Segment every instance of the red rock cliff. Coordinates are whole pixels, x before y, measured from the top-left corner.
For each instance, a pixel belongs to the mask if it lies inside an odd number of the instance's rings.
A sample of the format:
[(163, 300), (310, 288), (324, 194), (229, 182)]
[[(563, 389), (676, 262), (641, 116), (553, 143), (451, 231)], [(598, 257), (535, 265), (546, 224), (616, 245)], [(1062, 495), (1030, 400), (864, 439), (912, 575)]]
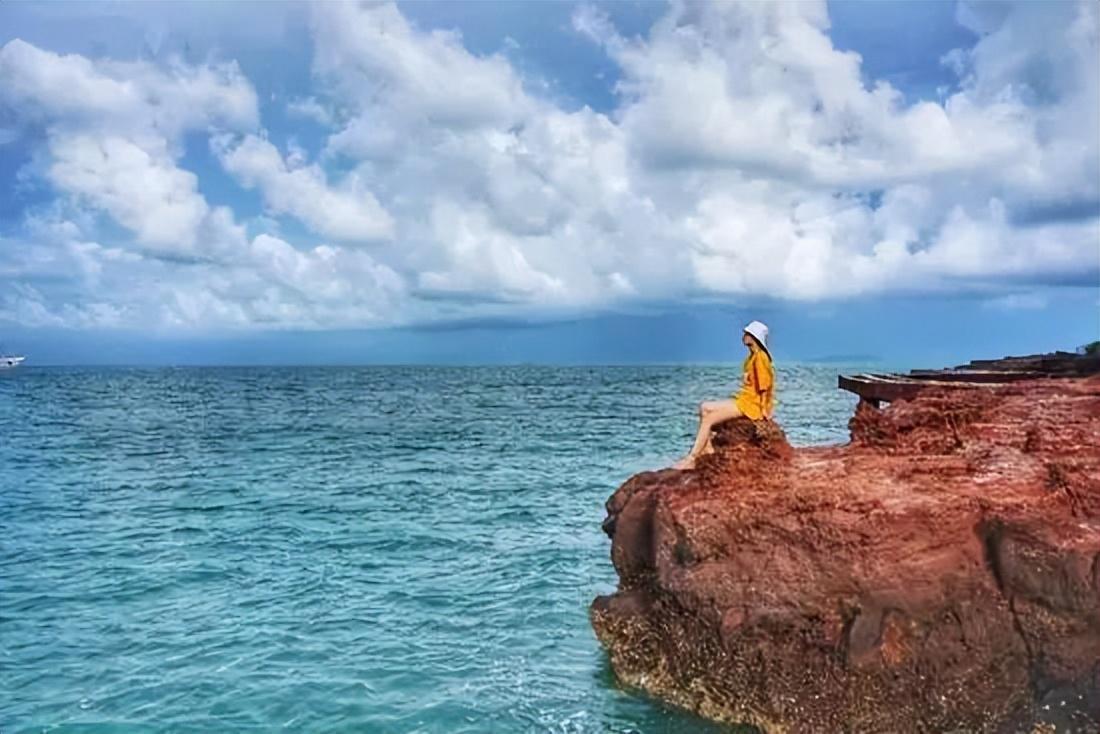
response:
[(776, 425), (731, 421), (715, 433), (715, 451), (690, 472), (667, 470), (633, 476), (609, 498), (604, 528), (612, 538), (611, 558), (621, 580), (617, 592), (592, 603), (591, 622), (621, 681), (714, 719), (752, 724), (768, 732), (892, 732), (1011, 731), (1042, 713), (1039, 701), (1056, 688), (1083, 731), (1094, 731), (1100, 676), (1100, 378), (1084, 380), (1045, 380), (977, 390), (931, 390), (881, 411), (861, 405), (850, 423), (850, 445), (792, 450)]

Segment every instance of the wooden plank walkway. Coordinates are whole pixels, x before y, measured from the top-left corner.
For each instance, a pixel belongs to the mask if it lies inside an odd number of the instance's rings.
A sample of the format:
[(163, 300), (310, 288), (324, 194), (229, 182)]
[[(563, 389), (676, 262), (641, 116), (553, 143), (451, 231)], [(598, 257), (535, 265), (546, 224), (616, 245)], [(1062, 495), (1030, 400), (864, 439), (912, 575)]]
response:
[(907, 375), (899, 374), (866, 373), (838, 376), (838, 387), (856, 394), (876, 407), (885, 402), (910, 399), (929, 386), (973, 389), (1009, 383), (1014, 381), (1052, 377), (1082, 377), (1100, 373), (1100, 354), (1080, 354), (1068, 352), (1056, 352), (1048, 354), (1008, 357), (998, 360), (978, 360), (953, 368), (937, 370), (919, 369), (910, 371)]

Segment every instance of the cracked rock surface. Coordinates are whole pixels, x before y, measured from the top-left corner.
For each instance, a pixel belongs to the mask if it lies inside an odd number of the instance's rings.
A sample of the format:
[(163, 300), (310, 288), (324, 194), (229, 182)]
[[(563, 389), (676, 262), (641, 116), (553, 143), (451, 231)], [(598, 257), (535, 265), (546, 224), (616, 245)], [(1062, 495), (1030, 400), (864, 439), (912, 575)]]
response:
[(767, 732), (960, 732), (1099, 731), (1100, 705), (1100, 380), (1051, 379), (983, 389), (940, 388), (880, 410), (861, 404), (850, 423), (851, 443), (842, 446), (792, 449), (777, 425), (736, 420), (717, 428), (713, 452), (689, 472), (666, 470), (635, 475), (609, 498), (604, 528), (612, 538), (611, 557), (620, 579), (617, 592), (592, 602), (591, 621), (620, 681), (714, 719), (753, 725)]

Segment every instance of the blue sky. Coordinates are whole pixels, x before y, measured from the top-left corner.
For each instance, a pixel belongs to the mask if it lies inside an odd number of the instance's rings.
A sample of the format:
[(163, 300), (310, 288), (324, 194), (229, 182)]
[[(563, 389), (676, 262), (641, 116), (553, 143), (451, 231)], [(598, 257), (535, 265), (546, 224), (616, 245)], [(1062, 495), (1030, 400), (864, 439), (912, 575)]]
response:
[(755, 317), (771, 323), (779, 356), (793, 360), (859, 354), (916, 366), (1083, 344), (1100, 334), (1100, 101), (1096, 3), (805, 2), (744, 4), (423, 2), (403, 4), (0, 3), (0, 342), (43, 363), (669, 362), (736, 359), (738, 325)]

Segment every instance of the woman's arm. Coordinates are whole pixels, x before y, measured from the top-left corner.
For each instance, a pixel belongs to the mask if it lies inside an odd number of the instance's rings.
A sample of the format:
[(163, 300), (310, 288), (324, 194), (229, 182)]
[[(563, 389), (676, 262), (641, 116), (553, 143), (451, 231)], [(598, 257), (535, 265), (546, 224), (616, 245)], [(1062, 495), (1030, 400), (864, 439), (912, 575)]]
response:
[(769, 365), (761, 365), (762, 357), (758, 355), (753, 361), (753, 377), (754, 387), (758, 394), (761, 405), (764, 406), (763, 415), (770, 420), (774, 411), (773, 407), (774, 403), (774, 383), (772, 370)]

